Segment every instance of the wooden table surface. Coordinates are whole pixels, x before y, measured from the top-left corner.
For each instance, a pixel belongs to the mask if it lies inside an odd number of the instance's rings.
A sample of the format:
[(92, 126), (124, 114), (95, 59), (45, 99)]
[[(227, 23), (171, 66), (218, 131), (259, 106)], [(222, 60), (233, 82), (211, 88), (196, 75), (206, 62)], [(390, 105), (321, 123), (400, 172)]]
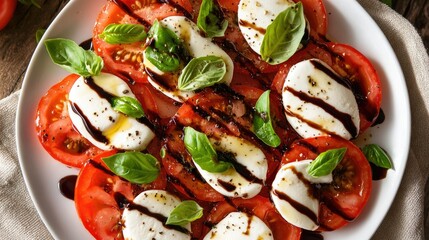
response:
[[(24, 75), (28, 64), (36, 46), (35, 33), (38, 29), (42, 28), (46, 29), (59, 12), (69, 0), (36, 0), (42, 5), (41, 9), (32, 6), (28, 6), (18, 3), (13, 19), (6, 28), (0, 31), (0, 100), (17, 90), (21, 88)], [(423, 39), (427, 49), (429, 46), (429, 0), (393, 0), (393, 8), (405, 17), (417, 28)]]

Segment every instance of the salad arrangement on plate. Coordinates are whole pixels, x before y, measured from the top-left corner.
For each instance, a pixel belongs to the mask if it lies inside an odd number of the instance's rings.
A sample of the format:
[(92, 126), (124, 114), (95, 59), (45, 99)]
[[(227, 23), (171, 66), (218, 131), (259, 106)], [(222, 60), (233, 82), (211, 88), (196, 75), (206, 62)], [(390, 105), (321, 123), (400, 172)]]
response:
[(282, 1), (231, 0), (175, 1), (141, 1), (109, 0), (100, 11), (93, 33), (91, 50), (84, 49), (74, 42), (66, 39), (47, 39), (45, 45), (53, 61), (73, 73), (52, 87), (40, 101), (37, 113), (36, 128), (41, 144), (55, 159), (80, 170), (74, 190), (76, 208), (84, 226), (96, 239), (224, 239), (232, 236), (241, 239), (303, 239), (309, 231), (319, 232), (336, 230), (359, 216), (371, 192), (372, 177), (371, 168), (392, 168), (386, 153), (378, 146), (370, 143), (361, 150), (350, 141), (380, 120), (381, 88), (378, 76), (368, 59), (351, 46), (330, 41), (325, 37), (328, 26), (322, 0)]

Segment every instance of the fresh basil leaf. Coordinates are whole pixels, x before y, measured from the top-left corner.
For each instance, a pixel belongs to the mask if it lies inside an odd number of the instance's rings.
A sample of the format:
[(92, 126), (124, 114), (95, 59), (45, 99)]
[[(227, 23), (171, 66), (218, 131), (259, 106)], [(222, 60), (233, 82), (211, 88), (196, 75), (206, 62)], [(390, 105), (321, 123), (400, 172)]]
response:
[(181, 202), (178, 206), (176, 206), (170, 214), (166, 222), (167, 225), (173, 225), (182, 226), (182, 227), (189, 223), (190, 223), (202, 217), (203, 215), (203, 208), (196, 203), (195, 201), (191, 200), (186, 200)]
[(68, 39), (63, 39), (59, 38), (57, 39), (49, 39), (44, 42), (46, 48), (53, 62), (58, 65), (69, 71), (69, 72), (78, 74), (84, 77), (95, 76), (99, 75), (103, 66), (103, 60), (92, 51), (83, 49), (73, 41)]
[(224, 34), (228, 26), (228, 21), (224, 20), (223, 14), (219, 7), (215, 4), (214, 0), (203, 0), (200, 9), (198, 17), (197, 22), (198, 27), (203, 31), (204, 31), (207, 37), (220, 37), (224, 36)]
[(144, 26), (137, 24), (109, 24), (99, 36), (102, 39), (106, 42), (110, 44), (115, 44), (132, 43), (142, 41), (146, 39), (147, 34), (146, 34)]
[(164, 72), (170, 72), (178, 70), (180, 65), (180, 61), (175, 55), (165, 52), (159, 51), (158, 49), (150, 47), (147, 47), (145, 51), (145, 57), (154, 65), (160, 70)]
[(389, 156), (388, 155), (379, 145), (375, 144), (370, 144), (365, 146), (364, 147), (362, 151), (368, 160), (368, 161), (376, 165), (376, 166), (384, 168), (389, 169), (393, 168), (393, 164)]
[(305, 21), (302, 3), (299, 2), (291, 6), (279, 14), (275, 19), (267, 28), (261, 47), (261, 58), (268, 63), (273, 65), (281, 63), (289, 59), (297, 50), (305, 32)]
[(178, 80), (178, 89), (185, 91), (192, 91), (200, 89), (211, 86), (217, 83), (221, 82), (226, 73), (226, 65), (224, 61), (221, 57), (215, 56), (204, 56), (206, 57), (195, 58), (191, 60), (183, 70)]
[(105, 158), (101, 158), (104, 162), (112, 172), (121, 177), (133, 183), (140, 184), (145, 184), (153, 182), (158, 176), (160, 171), (158, 162), (156, 158), (149, 154), (144, 154), (140, 152), (125, 152), (123, 153), (119, 153), (112, 156)]
[(308, 174), (314, 177), (318, 177), (325, 176), (329, 174), (333, 171), (343, 158), (347, 150), (347, 148), (341, 148), (337, 149), (334, 149), (326, 151), (320, 154), (319, 155), (316, 159), (311, 162), (308, 169), (307, 170)]
[(47, 29), (38, 29), (36, 32), (36, 43), (39, 43), (41, 38), (42, 38), (46, 30)]
[(35, 0), (19, 0), (19, 2), (23, 4), (28, 6), (33, 5), (37, 7), (37, 8), (41, 8), (40, 4)]
[(272, 147), (277, 147), (280, 145), (281, 141), (279, 137), (274, 130), (272, 123), (272, 120), (270, 114), (270, 90), (267, 90), (261, 95), (256, 103), (255, 107), (255, 111), (253, 121), (253, 128), (256, 136), (266, 144)]
[(229, 169), (233, 165), (231, 163), (223, 161), (219, 161), (217, 158), (217, 154), (210, 142), (207, 136), (203, 133), (199, 132), (195, 130), (191, 127), (184, 127), (184, 140), (185, 146), (188, 151), (191, 155), (193, 160), (204, 170), (209, 172), (216, 173), (224, 172)]
[(152, 46), (158, 50), (158, 51), (163, 52), (178, 54), (178, 55), (182, 54), (183, 48), (182, 43), (178, 36), (171, 30), (163, 26), (157, 21), (156, 20), (149, 31), (149, 35), (152, 39), (153, 37), (154, 43), (150, 46)]
[(125, 114), (131, 117), (136, 118), (140, 118), (145, 116), (144, 111), (140, 103), (137, 99), (127, 96), (124, 96), (120, 97), (114, 97), (112, 100), (111, 104), (114, 110)]

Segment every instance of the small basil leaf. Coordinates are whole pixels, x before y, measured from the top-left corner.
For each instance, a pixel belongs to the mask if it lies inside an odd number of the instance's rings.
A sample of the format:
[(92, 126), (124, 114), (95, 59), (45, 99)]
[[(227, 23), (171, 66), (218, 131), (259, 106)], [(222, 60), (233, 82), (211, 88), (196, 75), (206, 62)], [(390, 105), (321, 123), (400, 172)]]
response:
[(270, 100), (269, 96), (270, 94), (270, 90), (267, 90), (261, 95), (256, 103), (255, 108), (255, 112), (253, 120), (253, 125), (254, 131), (256, 136), (266, 144), (272, 147), (276, 147), (280, 145), (281, 141), (277, 134), (275, 132), (273, 127), (271, 118), (270, 113)]
[(41, 8), (40, 4), (35, 0), (19, 0), (19, 2), (23, 4), (28, 6), (33, 5), (38, 8)]
[(147, 34), (146, 34), (144, 26), (137, 24), (109, 24), (99, 36), (102, 39), (106, 42), (110, 44), (114, 44), (131, 43), (142, 41), (146, 39)]
[(289, 59), (297, 50), (305, 32), (305, 21), (302, 3), (299, 2), (291, 6), (279, 14), (275, 19), (267, 28), (261, 47), (261, 58), (268, 63), (273, 65), (281, 63)]
[(183, 226), (200, 218), (203, 216), (203, 208), (196, 203), (195, 201), (190, 200), (186, 200), (181, 202), (178, 206), (176, 206), (170, 214), (166, 222), (167, 225), (172, 225)]
[(131, 97), (125, 96), (121, 96), (123, 97), (113, 97), (112, 100), (111, 104), (114, 110), (125, 114), (131, 117), (136, 118), (140, 118), (145, 116), (144, 111), (140, 103), (137, 99)]
[(126, 152), (124, 153), (119, 153), (109, 157), (102, 159), (112, 172), (121, 177), (133, 183), (140, 184), (145, 184), (153, 182), (158, 176), (160, 171), (158, 162), (156, 158), (149, 154), (145, 154), (138, 152)]
[(170, 72), (175, 71), (179, 68), (180, 64), (180, 60), (174, 55), (170, 54), (166, 52), (159, 51), (158, 49), (150, 47), (147, 47), (145, 51), (145, 57), (154, 65), (160, 70), (164, 72)]
[(341, 148), (337, 149), (334, 149), (326, 151), (320, 154), (319, 155), (315, 160), (311, 162), (308, 169), (307, 170), (308, 174), (314, 177), (318, 177), (325, 176), (329, 174), (333, 171), (343, 158), (347, 150), (347, 148)]
[(84, 77), (95, 76), (99, 75), (103, 66), (103, 60), (92, 51), (83, 49), (72, 40), (64, 39), (58, 38), (60, 39), (49, 39), (44, 42), (46, 48), (53, 62), (58, 65), (69, 71), (69, 72), (78, 74)]
[(185, 127), (184, 132), (185, 133), (184, 138), (185, 147), (191, 155), (193, 160), (204, 170), (209, 172), (216, 173), (224, 172), (229, 169), (233, 165), (231, 163), (223, 161), (219, 161), (217, 158), (217, 154), (206, 135), (193, 129), (192, 127)]
[(203, 0), (200, 9), (198, 17), (197, 22), (198, 27), (203, 31), (204, 31), (207, 37), (220, 37), (224, 36), (224, 34), (228, 26), (228, 21), (224, 20), (223, 14), (219, 7), (217, 6), (213, 0)]
[(376, 144), (368, 144), (370, 145), (366, 145), (363, 149), (363, 152), (366, 157), (368, 161), (376, 165), (376, 166), (388, 169), (394, 168), (391, 160), (387, 153), (379, 146)]
[(36, 43), (39, 43), (41, 38), (42, 38), (46, 30), (47, 29), (38, 29), (36, 32)]
[(178, 86), (179, 90), (186, 91), (192, 91), (208, 87), (220, 82), (226, 74), (226, 65), (224, 61), (221, 57), (215, 56), (207, 56), (205, 57), (195, 58), (191, 60), (183, 70), (178, 80)]
[(182, 43), (178, 36), (171, 30), (163, 26), (157, 21), (156, 20), (149, 31), (149, 35), (152, 39), (153, 37), (154, 42), (152, 46), (159, 51), (162, 52), (172, 53), (180, 55), (182, 53), (183, 49)]

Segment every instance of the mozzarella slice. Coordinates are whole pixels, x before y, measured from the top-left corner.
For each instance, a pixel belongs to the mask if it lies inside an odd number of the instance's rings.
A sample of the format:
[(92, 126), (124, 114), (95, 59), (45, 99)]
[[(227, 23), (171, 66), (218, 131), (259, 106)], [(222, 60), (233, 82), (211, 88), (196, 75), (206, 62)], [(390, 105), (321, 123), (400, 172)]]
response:
[(312, 160), (304, 160), (302, 161), (289, 163), (281, 167), (276, 176), (272, 184), (271, 198), (276, 208), (285, 220), (298, 227), (309, 230), (316, 230), (318, 226), (319, 201), (316, 197), (312, 195), (313, 189), (312, 184), (321, 183), (329, 183), (333, 180), (332, 173), (326, 176), (315, 178), (311, 176), (307, 173), (307, 169)]
[(106, 150), (113, 148), (127, 150), (135, 150), (139, 151), (145, 149), (146, 147), (155, 136), (151, 129), (144, 124), (131, 117), (125, 115), (114, 110), (109, 101), (110, 96), (122, 96), (135, 97), (128, 85), (121, 79), (111, 74), (103, 73), (97, 76), (86, 79), (81, 76), (73, 85), (69, 93), (68, 111), (74, 126), (84, 138), (88, 139), (93, 144), (99, 148)]
[[(186, 17), (180, 16), (172, 16), (164, 19), (159, 23), (168, 28), (177, 34), (177, 35), (183, 42), (191, 57), (196, 58), (212, 55), (220, 57), (225, 61), (226, 67), (226, 73), (222, 81), (224, 83), (228, 85), (232, 80), (234, 65), (232, 60), (224, 50), (212, 42), (210, 38), (206, 38), (200, 35), (198, 26)], [(193, 92), (167, 89), (153, 78), (149, 78), (149, 82), (157, 89), (158, 89), (167, 96), (182, 103), (195, 94)], [(151, 70), (154, 73), (161, 76), (169, 74), (170, 73), (164, 73), (157, 68), (145, 57), (144, 62), (145, 66)], [(176, 75), (168, 76), (169, 81), (177, 81), (179, 76), (176, 72)]]
[(204, 238), (204, 240), (223, 240), (227, 239), (254, 240), (274, 240), (273, 235), (271, 231), (265, 223), (261, 219), (256, 216), (247, 214), (242, 212), (231, 212), (215, 226), (211, 230)]
[(358, 136), (360, 123), (359, 110), (354, 94), (346, 85), (344, 80), (335, 73), (331, 68), (321, 61), (316, 59), (310, 59), (298, 63), (291, 68), (285, 80), (282, 93), (283, 103), (287, 119), (296, 132), (304, 138), (307, 138), (324, 135), (336, 135), (346, 139), (350, 139)]
[(230, 155), (228, 156), (233, 159), (234, 168), (231, 168), (224, 172), (220, 173), (213, 173), (203, 170), (194, 160), (194, 163), (206, 182), (218, 192), (228, 197), (235, 197), (250, 198), (256, 195), (260, 192), (265, 181), (268, 168), (267, 160), (263, 152), (257, 147), (251, 143), (241, 138), (226, 135), (218, 139), (209, 138), (215, 150), (220, 154)]
[(285, 10), (290, 6), (294, 4), (294, 2), (290, 0), (278, 0), (274, 1), (254, 0), (241, 0), (238, 6), (238, 21), (240, 29), (243, 35), (247, 42), (253, 50), (260, 55), (261, 53), (260, 51), (263, 39), (267, 28), (281, 12)]
[(163, 218), (167, 219), (171, 212), (181, 201), (175, 196), (163, 190), (149, 190), (139, 194), (129, 206), (125, 208), (122, 217), (124, 223), (123, 232), (124, 239), (130, 240), (151, 239), (166, 239), (183, 240), (191, 239), (190, 233), (191, 229), (191, 225), (189, 224), (185, 225), (183, 229), (187, 231), (180, 231), (170, 226), (165, 225), (165, 222), (158, 218)]

